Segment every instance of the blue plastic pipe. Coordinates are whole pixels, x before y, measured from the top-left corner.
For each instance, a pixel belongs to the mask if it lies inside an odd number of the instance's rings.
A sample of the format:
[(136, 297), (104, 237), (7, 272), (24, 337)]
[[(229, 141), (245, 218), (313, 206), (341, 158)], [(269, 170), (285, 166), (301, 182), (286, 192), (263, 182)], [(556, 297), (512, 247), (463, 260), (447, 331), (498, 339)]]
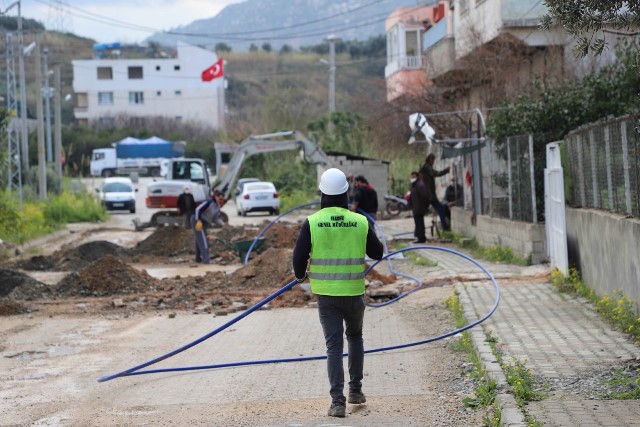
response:
[[(209, 333), (175, 350), (128, 369), (114, 374), (102, 376), (97, 379), (98, 382), (105, 382), (120, 377), (156, 373), (199, 370), (241, 366), (294, 362), (327, 359), (325, 355), (289, 358), (246, 361), (218, 364), (145, 370), (143, 369), (184, 351), (208, 339), (234, 324), (296, 285), (298, 281), (294, 280), (228, 322)], [(366, 274), (380, 262), (396, 254), (413, 250), (433, 250), (451, 253), (467, 260), (481, 269), (493, 283), (495, 291), (495, 302), (491, 309), (480, 319), (465, 326), (437, 336), (414, 342), (366, 350), (366, 354), (401, 349), (421, 345), (452, 336), (480, 324), (492, 315), (496, 310), (500, 300), (500, 289), (493, 275), (483, 266), (475, 260), (459, 252), (446, 248), (430, 246), (414, 246), (394, 251), (386, 255), (367, 269)]]

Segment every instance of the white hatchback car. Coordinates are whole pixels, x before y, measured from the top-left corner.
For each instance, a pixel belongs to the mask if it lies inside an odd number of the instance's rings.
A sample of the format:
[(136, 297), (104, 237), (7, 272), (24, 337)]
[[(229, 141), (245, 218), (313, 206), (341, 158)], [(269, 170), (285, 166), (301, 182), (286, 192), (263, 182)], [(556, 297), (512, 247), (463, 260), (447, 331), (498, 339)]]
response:
[(138, 189), (134, 187), (130, 178), (120, 177), (110, 177), (105, 179), (101, 187), (95, 190), (98, 192), (100, 202), (108, 210), (129, 210), (130, 213), (136, 213), (136, 193)]
[(258, 182), (249, 182), (245, 183), (241, 192), (235, 197), (235, 202), (238, 215), (245, 216), (249, 212), (268, 211), (270, 214), (279, 215), (280, 211), (280, 198), (273, 183), (269, 182), (262, 181)]

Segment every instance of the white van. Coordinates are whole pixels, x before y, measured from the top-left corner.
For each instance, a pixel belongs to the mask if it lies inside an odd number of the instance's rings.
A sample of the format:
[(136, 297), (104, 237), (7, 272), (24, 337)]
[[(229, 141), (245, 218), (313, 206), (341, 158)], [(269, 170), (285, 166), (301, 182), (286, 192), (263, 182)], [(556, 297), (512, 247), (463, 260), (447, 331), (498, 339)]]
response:
[(120, 177), (110, 177), (105, 179), (101, 187), (96, 189), (98, 193), (100, 202), (108, 210), (129, 210), (130, 213), (136, 213), (136, 193), (138, 189), (134, 187), (130, 178)]

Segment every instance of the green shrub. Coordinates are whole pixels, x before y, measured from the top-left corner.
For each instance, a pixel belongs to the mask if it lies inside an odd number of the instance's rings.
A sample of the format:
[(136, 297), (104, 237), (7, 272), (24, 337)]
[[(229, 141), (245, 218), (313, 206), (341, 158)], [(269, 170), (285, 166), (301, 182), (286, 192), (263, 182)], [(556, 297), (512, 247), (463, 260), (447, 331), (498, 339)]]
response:
[(0, 194), (0, 239), (20, 244), (32, 239), (49, 234), (61, 228), (66, 224), (80, 222), (95, 222), (105, 220), (109, 217), (105, 210), (94, 197), (87, 193), (75, 194), (65, 192), (58, 196), (54, 196), (46, 201), (24, 202), (21, 209), (15, 196), (5, 191)]
[(49, 202), (42, 206), (44, 215), (48, 224), (52, 224), (61, 225), (69, 223), (86, 222), (95, 222), (107, 219), (106, 212), (96, 199), (88, 194), (74, 194), (65, 192), (58, 196), (52, 198)]

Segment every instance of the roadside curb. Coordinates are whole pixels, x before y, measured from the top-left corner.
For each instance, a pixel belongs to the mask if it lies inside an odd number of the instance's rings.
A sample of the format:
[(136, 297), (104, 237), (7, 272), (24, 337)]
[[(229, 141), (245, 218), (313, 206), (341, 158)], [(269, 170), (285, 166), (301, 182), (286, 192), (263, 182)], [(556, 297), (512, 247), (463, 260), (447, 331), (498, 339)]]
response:
[[(480, 328), (476, 327), (468, 330), (478, 353), (481, 362), (489, 379), (494, 380), (497, 386), (498, 392), (496, 396), (496, 400), (501, 412), (501, 425), (509, 427), (526, 427), (527, 425), (522, 412), (518, 406), (512, 394), (508, 393), (508, 385), (506, 377), (500, 365), (491, 348), (486, 341), (485, 336), (484, 324), (479, 324)], [(456, 288), (458, 292), (464, 315), (468, 323), (470, 319), (476, 319), (478, 316), (473, 310), (471, 301), (465, 285), (461, 283), (457, 283)]]

